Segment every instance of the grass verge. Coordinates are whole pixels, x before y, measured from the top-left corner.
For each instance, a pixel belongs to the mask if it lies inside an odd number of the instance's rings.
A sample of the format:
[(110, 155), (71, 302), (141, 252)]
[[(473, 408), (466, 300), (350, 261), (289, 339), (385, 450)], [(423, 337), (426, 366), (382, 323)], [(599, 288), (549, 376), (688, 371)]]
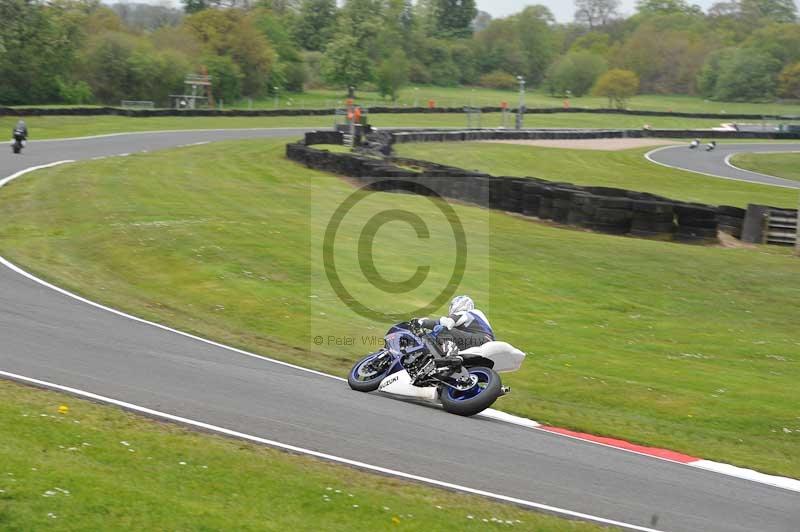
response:
[[(133, 118), (117, 116), (46, 116), (25, 118), (31, 132), (31, 140), (66, 138), (114, 133), (164, 130), (235, 128), (270, 128), (310, 127), (331, 128), (334, 122), (333, 116), (275, 117), (165, 117)], [(719, 125), (718, 120), (586, 114), (556, 114), (552, 115), (528, 115), (525, 121), (526, 127), (579, 128), (641, 128), (645, 123), (657, 128), (707, 128)], [(468, 127), (464, 114), (388, 114), (370, 116), (371, 123), (378, 127)], [(481, 122), (482, 127), (498, 127), (502, 125), (501, 114), (485, 114)], [(10, 132), (18, 119), (14, 117), (0, 117), (0, 130)], [(513, 116), (507, 124), (513, 128)]]
[(797, 193), (789, 189), (722, 179), (662, 167), (645, 160), (644, 155), (654, 148), (646, 148), (606, 152), (480, 142), (474, 143), (434, 143), (402, 144), (395, 146), (398, 155), (488, 172), (496, 175), (533, 176), (550, 180), (585, 185), (616, 187), (659, 194), (672, 199), (718, 205), (730, 205), (746, 207), (749, 202), (780, 206), (796, 205)]
[(772, 154), (745, 154), (737, 155), (730, 161), (737, 167), (760, 173), (792, 180), (800, 181), (800, 153), (774, 153)]
[(363, 472), (243, 442), (192, 432), (174, 425), (148, 420), (114, 408), (0, 380), (0, 426), (6, 427), (0, 438), (0, 528), (7, 530), (320, 530), (423, 530), (456, 528), (463, 530), (514, 529), (600, 531), (599, 527), (536, 514), (506, 505)]
[[(780, 474), (800, 477), (799, 348), (793, 312), (800, 293), (800, 262), (782, 248), (734, 249), (695, 247), (567, 230), (469, 206), (453, 205), (468, 234), (484, 233), (487, 248), (471, 250), (471, 265), (458, 290), (472, 295), (489, 315), (501, 337), (531, 353), (523, 369), (504, 378), (516, 390), (497, 405), (506, 410), (549, 423), (665, 447)], [(320, 298), (312, 281), (311, 235), (320, 230), (312, 197), (337, 206), (352, 193), (352, 186), (339, 179), (295, 165), (283, 158), (283, 141), (234, 142), (225, 147), (203, 146), (67, 165), (34, 173), (6, 187), (0, 195), (0, 253), (53, 282), (104, 303), (171, 326), (316, 369), (342, 374), (366, 348), (312, 344), (315, 319), (324, 314), (325, 325), (344, 334), (381, 334), (386, 325), (355, 316), (335, 298)], [(378, 266), (400, 277), (418, 267), (420, 243), (413, 231), (377, 234)], [(427, 199), (406, 195), (376, 194), (375, 208), (427, 207)], [(348, 279), (362, 279), (358, 259), (341, 260), (339, 266)], [(372, 292), (377, 301), (394, 305), (395, 296)], [(342, 235), (355, 237), (363, 220), (356, 220)], [(444, 246), (437, 230), (431, 237), (431, 246)]]

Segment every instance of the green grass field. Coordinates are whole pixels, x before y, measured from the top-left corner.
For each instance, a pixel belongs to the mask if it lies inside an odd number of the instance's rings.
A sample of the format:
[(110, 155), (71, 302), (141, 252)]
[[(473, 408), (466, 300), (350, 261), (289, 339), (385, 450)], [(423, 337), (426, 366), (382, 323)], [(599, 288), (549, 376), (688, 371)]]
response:
[(434, 143), (402, 144), (395, 146), (398, 155), (488, 172), (497, 175), (530, 176), (582, 185), (609, 186), (654, 193), (673, 199), (719, 205), (730, 205), (746, 207), (749, 202), (778, 206), (794, 206), (797, 202), (797, 192), (788, 189), (721, 179), (661, 167), (646, 160), (644, 156), (651, 148), (641, 148), (612, 152), (541, 147), (481, 142), (482, 143)]
[[(379, 476), (242, 442), (188, 431), (177, 426), (150, 421), (113, 408), (0, 380), (0, 425), (6, 429), (0, 438), (0, 529), (7, 530), (297, 530), (339, 531), (362, 530), (470, 530), (505, 529), (590, 531), (600, 528), (537, 514), (510, 506)], [(58, 409), (67, 406), (66, 414)]]
[(743, 154), (735, 156), (731, 161), (735, 166), (745, 169), (765, 174), (793, 180), (800, 181), (800, 153), (776, 153), (772, 154)]
[[(515, 90), (497, 90), (478, 87), (440, 87), (419, 85), (415, 91), (415, 86), (408, 86), (401, 90), (397, 103), (382, 99), (377, 92), (357, 91), (356, 102), (370, 106), (427, 106), (430, 99), (440, 107), (487, 106), (500, 106), (501, 102), (506, 102), (512, 107), (517, 107), (519, 100), (519, 92)], [(674, 95), (639, 95), (629, 100), (628, 109), (644, 110), (730, 114), (800, 115), (800, 104), (715, 102), (694, 96)], [(282, 94), (278, 102), (278, 108), (326, 108), (342, 104), (346, 99), (346, 92), (338, 90), (315, 89), (299, 94)], [(553, 97), (541, 91), (526, 91), (525, 101), (527, 108), (562, 108), (564, 98)], [(608, 108), (607, 98), (586, 96), (581, 98), (570, 98), (570, 106), (578, 108)], [(254, 108), (275, 108), (275, 98), (254, 101)], [(243, 101), (236, 104), (237, 108), (248, 108), (249, 102)]]
[[(531, 354), (522, 370), (505, 378), (515, 391), (497, 404), (502, 409), (553, 424), (623, 438), (800, 478), (799, 362), (796, 320), (791, 311), (800, 295), (800, 262), (783, 248), (733, 249), (680, 245), (567, 230), (469, 206), (453, 206), (468, 235), (483, 245), (471, 248), (470, 267), (458, 291), (470, 293), (488, 313), (499, 335)], [(349, 183), (286, 161), (281, 140), (236, 142), (225, 147), (203, 146), (63, 166), (31, 174), (3, 189), (0, 195), (0, 254), (63, 287), (143, 317), (270, 356), (341, 375), (367, 347), (314, 346), (311, 340), (320, 321), (341, 334), (381, 334), (386, 325), (355, 316), (339, 300), (326, 296), (324, 283), (313, 278), (319, 267), (311, 247), (323, 228), (320, 210), (340, 204), (353, 190)], [(397, 230), (376, 235), (377, 266), (399, 280), (419, 265), (416, 255), (424, 251), (414, 232)], [(430, 211), (427, 198), (379, 193), (372, 204), (378, 209), (415, 208)], [(341, 256), (338, 266), (347, 279), (361, 278), (359, 261)], [(447, 232), (434, 231), (426, 259), (447, 247)], [(343, 238), (355, 237), (368, 213), (343, 226)], [(400, 308), (396, 297), (370, 291), (375, 302)], [(607, 155), (621, 175), (628, 161)], [(431, 278), (442, 280), (450, 273), (434, 270)]]
[[(496, 107), (506, 101), (512, 109), (518, 105), (520, 93), (516, 90), (498, 90), (479, 87), (441, 87), (425, 85), (410, 85), (401, 90), (397, 103), (384, 99), (376, 92), (364, 90), (357, 91), (356, 102), (364, 106), (410, 107), (415, 106), (427, 107), (429, 100), (434, 100), (437, 107), (458, 107), (469, 106)], [(723, 121), (725, 114), (800, 115), (800, 103), (751, 103), (710, 101), (697, 96), (652, 94), (634, 96), (628, 103), (628, 109), (679, 112), (698, 112), (720, 114)], [(346, 91), (333, 89), (314, 89), (299, 93), (280, 93), (276, 108), (285, 109), (304, 109), (342, 107), (346, 100)], [(528, 108), (561, 108), (564, 104), (564, 98), (555, 97), (538, 90), (527, 90), (525, 96), (525, 103)], [(247, 109), (251, 107), (255, 109), (276, 109), (275, 97), (267, 97), (260, 100), (232, 102), (223, 102), (223, 108)], [(570, 105), (574, 108), (608, 108), (607, 98), (586, 96), (579, 98), (570, 98)], [(17, 106), (18, 108), (33, 107), (74, 107), (76, 106), (56, 105)]]
[[(115, 116), (86, 117), (76, 116), (26, 117), (31, 140), (67, 138), (103, 134), (164, 130), (240, 128), (275, 128), (308, 127), (331, 128), (335, 122), (332, 116), (280, 117), (166, 117), (134, 118)], [(578, 128), (641, 128), (645, 123), (657, 128), (675, 129), (686, 128), (708, 128), (720, 125), (718, 120), (584, 114), (558, 114), (554, 115), (527, 115), (525, 121), (525, 127)], [(460, 114), (387, 114), (370, 116), (370, 122), (377, 127), (467, 127), (467, 116)], [(502, 123), (502, 114), (486, 114), (481, 119), (481, 127), (500, 127)], [(11, 131), (18, 118), (6, 116), (0, 118), (0, 131), (6, 130)], [(513, 116), (507, 120), (508, 127), (513, 127)]]

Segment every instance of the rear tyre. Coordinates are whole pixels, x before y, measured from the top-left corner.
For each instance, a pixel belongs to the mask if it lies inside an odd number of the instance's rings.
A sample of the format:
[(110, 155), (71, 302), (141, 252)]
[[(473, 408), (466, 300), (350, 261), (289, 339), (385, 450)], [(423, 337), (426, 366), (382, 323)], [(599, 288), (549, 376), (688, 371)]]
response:
[(393, 365), (393, 358), (387, 355), (384, 360), (377, 360), (384, 351), (379, 351), (368, 355), (356, 362), (348, 376), (348, 383), (351, 389), (362, 392), (371, 392), (378, 389), (383, 379), (387, 376)]
[(490, 407), (502, 394), (502, 385), (500, 377), (494, 370), (484, 367), (474, 367), (468, 369), (470, 375), (477, 378), (477, 383), (471, 389), (464, 391), (459, 391), (446, 386), (442, 386), (440, 397), (444, 410), (450, 413), (463, 416), (472, 416)]
[(16, 142), (12, 144), (12, 150), (14, 154), (19, 154), (21, 151), (21, 145), (17, 142)]

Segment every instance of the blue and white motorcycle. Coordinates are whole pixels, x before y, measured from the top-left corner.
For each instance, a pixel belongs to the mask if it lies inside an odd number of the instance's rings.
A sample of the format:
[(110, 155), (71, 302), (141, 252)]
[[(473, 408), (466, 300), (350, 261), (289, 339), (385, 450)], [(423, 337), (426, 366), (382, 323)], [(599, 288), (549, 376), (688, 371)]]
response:
[(502, 385), (499, 373), (517, 371), (521, 366), (526, 354), (507, 343), (495, 341), (461, 351), (453, 344), (441, 346), (438, 337), (444, 329), (440, 324), (432, 330), (425, 330), (415, 320), (394, 325), (386, 334), (384, 348), (366, 356), (355, 364), (348, 377), (348, 383), (352, 389), (363, 392), (381, 391), (388, 394), (438, 403), (448, 412), (464, 416), (472, 416), (488, 408), (500, 397), (511, 390)]

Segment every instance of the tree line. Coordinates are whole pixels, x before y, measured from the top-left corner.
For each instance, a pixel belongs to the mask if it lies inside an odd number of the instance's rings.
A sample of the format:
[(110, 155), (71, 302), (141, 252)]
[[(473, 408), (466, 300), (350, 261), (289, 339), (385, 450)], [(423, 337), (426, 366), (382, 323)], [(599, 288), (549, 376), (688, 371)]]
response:
[(800, 25), (794, 0), (734, 0), (715, 3), (707, 12), (685, 0), (638, 0), (634, 15), (621, 17), (619, 0), (575, 0), (575, 21), (560, 25), (548, 8), (536, 4), (508, 17), (494, 19), (477, 8), (474, 0), (346, 0), (340, 7), (335, 0), (182, 0), (182, 9), (125, 3), (106, 6), (98, 0), (2, 0), (0, 12), (0, 104), (71, 103), (118, 103), (122, 99), (153, 100), (166, 105), (170, 94), (182, 92), (185, 74), (207, 72), (214, 78), (214, 98), (227, 101), (319, 87), (374, 89), (392, 100), (406, 83), (448, 86), (471, 85), (513, 90), (520, 75), (530, 87), (540, 87), (554, 96), (601, 94), (620, 107), (631, 93), (698, 94), (718, 100), (762, 101), (800, 98)]

